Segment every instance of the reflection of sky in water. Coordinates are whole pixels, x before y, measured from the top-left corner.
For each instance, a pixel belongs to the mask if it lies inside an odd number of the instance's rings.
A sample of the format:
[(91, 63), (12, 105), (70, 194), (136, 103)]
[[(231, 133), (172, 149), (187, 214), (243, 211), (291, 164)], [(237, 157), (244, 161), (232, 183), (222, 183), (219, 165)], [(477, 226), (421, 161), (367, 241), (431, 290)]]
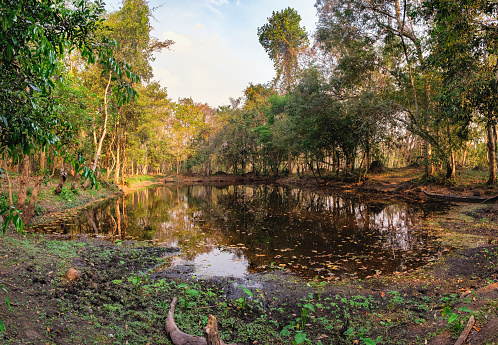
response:
[(240, 278), (246, 274), (249, 263), (245, 257), (227, 250), (214, 249), (207, 253), (198, 254), (193, 261), (186, 261), (180, 258), (175, 258), (173, 261), (172, 266), (184, 264), (193, 264), (194, 268), (192, 275), (201, 278), (216, 276)]
[(355, 275), (363, 276), (373, 275), (378, 269), (387, 273), (420, 266), (440, 250), (433, 235), (426, 229), (419, 230), (420, 218), (428, 215), (417, 206), (400, 203), (386, 203), (379, 201), (364, 201), (360, 198), (324, 195), (299, 189), (265, 185), (216, 187), (196, 185), (160, 187), (143, 190), (100, 207), (85, 211), (74, 224), (67, 224), (60, 227), (63, 233), (70, 233), (74, 236), (82, 233), (104, 235), (111, 240), (122, 239), (150, 240), (159, 245), (182, 248), (182, 262), (195, 265), (195, 275), (202, 276), (214, 275), (239, 277), (245, 273), (263, 271), (272, 265), (288, 269), (307, 277), (319, 276), (325, 279)]

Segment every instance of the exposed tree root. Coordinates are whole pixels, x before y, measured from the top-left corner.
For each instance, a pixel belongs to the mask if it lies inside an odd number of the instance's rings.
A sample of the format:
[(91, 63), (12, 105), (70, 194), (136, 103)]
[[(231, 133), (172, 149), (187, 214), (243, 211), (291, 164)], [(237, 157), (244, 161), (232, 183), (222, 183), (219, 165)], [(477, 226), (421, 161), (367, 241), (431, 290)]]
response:
[[(216, 319), (213, 315), (209, 315), (208, 323), (205, 329), (205, 338), (188, 334), (180, 331), (177, 326), (174, 320), (174, 312), (178, 299), (175, 297), (171, 303), (170, 309), (168, 313), (165, 325), (166, 331), (170, 337), (174, 345), (225, 345), (223, 341), (220, 338), (217, 327), (217, 323)], [(234, 344), (227, 344), (230, 345), (236, 345)]]
[(471, 315), (469, 320), (466, 326), (458, 339), (455, 344), (456, 345), (462, 345), (465, 341), (474, 324), (475, 320), (473, 315)]

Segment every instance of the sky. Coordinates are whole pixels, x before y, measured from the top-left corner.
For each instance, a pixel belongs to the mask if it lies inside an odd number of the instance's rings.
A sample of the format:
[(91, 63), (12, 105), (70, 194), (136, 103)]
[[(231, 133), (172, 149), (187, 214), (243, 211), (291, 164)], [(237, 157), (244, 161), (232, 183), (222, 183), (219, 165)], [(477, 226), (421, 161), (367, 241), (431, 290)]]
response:
[[(301, 25), (311, 34), (314, 30), (317, 19), (314, 6), (315, 0), (149, 0), (149, 6), (154, 9), (151, 25), (154, 29), (151, 36), (161, 39), (170, 39), (176, 42), (171, 48), (155, 55), (155, 60), (152, 64), (154, 77), (162, 86), (167, 88), (169, 98), (176, 102), (179, 98), (191, 97), (194, 101), (208, 104), (213, 107), (230, 104), (229, 99), (241, 97), (245, 88), (251, 83), (268, 83), (274, 78), (275, 72), (271, 61), (258, 40), (257, 29), (265, 24), (274, 11), (280, 11), (288, 7), (294, 8), (302, 17)], [(121, 0), (107, 0), (106, 10), (113, 12), (120, 8)]]

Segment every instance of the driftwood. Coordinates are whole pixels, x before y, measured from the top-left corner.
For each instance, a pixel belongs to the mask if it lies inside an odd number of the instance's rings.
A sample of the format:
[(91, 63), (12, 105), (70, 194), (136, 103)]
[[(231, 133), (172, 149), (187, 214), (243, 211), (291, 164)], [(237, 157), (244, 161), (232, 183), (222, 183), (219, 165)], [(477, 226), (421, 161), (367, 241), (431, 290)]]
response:
[(471, 315), (467, 324), (460, 336), (456, 342), (455, 345), (462, 345), (465, 341), (473, 326), (475, 322), (474, 316), (472, 315)]
[[(168, 313), (165, 325), (166, 331), (170, 337), (174, 345), (225, 345), (223, 341), (220, 338), (218, 331), (216, 318), (212, 315), (209, 315), (208, 323), (205, 329), (205, 338), (188, 334), (180, 331), (177, 326), (174, 320), (174, 312), (178, 299), (175, 297), (171, 303), (170, 309)], [(231, 345), (236, 345), (234, 344), (228, 344)]]

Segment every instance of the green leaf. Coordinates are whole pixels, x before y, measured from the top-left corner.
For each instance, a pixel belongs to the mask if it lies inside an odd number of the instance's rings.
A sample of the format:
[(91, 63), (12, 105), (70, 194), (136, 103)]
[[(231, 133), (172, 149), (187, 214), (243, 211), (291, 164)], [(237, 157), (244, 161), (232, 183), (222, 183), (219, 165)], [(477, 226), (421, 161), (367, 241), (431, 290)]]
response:
[(376, 345), (377, 343), (373, 340), (369, 338), (364, 338), (362, 339), (366, 345)]
[(308, 303), (303, 306), (303, 307), (308, 309), (313, 312), (315, 312), (315, 310), (313, 305), (309, 303)]
[(287, 326), (285, 327), (280, 331), (280, 335), (285, 336), (289, 336), (290, 334), (288, 327)]
[(294, 338), (295, 344), (299, 344), (303, 343), (306, 339), (306, 333), (297, 333)]
[(189, 289), (188, 292), (189, 295), (194, 296), (199, 296), (199, 291), (195, 289)]
[(0, 215), (2, 215), (11, 207), (9, 206), (5, 206), (1, 208), (0, 209)]
[(9, 310), (10, 311), (12, 312), (12, 308), (11, 306), (10, 299), (6, 296), (5, 295), (5, 300)]
[(457, 310), (460, 311), (471, 313), (472, 311), (466, 307), (462, 307)]
[(448, 320), (449, 325), (450, 324), (454, 322), (456, 319), (457, 321), (458, 315), (459, 314), (454, 313), (452, 314), (451, 314)]
[(10, 214), (5, 218), (2, 229), (2, 233), (5, 234), (6, 230), (8, 225), (12, 219), (12, 212), (10, 212)]
[(22, 234), (23, 232), (23, 222), (21, 218), (17, 213), (13, 218), (13, 223), (15, 227), (15, 228), (18, 232), (18, 233)]
[(0, 320), (0, 333), (4, 333), (6, 330), (6, 329), (5, 325), (1, 319)]

